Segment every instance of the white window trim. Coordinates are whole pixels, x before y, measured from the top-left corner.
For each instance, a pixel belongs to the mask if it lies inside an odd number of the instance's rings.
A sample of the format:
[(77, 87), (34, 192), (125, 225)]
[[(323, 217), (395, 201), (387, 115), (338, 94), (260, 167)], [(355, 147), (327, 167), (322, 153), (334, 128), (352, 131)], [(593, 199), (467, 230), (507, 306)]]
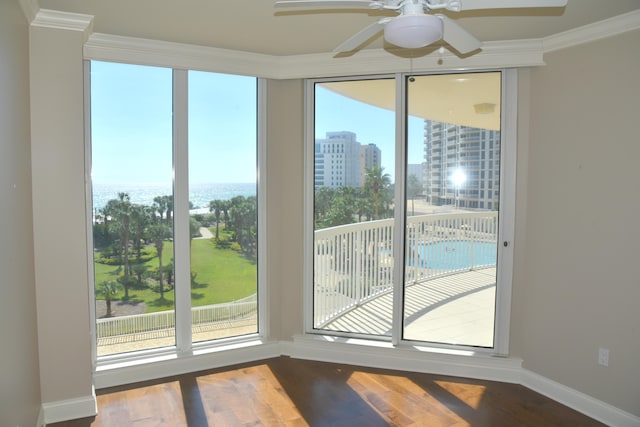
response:
[[(85, 183), (87, 226), (87, 243), (89, 283), (89, 302), (92, 364), (96, 389), (166, 376), (201, 369), (252, 360), (256, 357), (273, 357), (280, 354), (266, 339), (268, 333), (267, 286), (266, 214), (267, 210), (266, 184), (267, 180), (266, 171), (266, 83), (264, 79), (256, 77), (257, 111), (257, 153), (256, 166), (258, 213), (258, 333), (203, 342), (192, 343), (191, 318), (190, 305), (191, 301), (189, 285), (176, 289), (176, 345), (127, 353), (102, 356), (97, 356), (97, 344), (95, 298), (95, 281), (93, 251), (93, 213), (91, 208), (92, 196), (91, 161), (91, 59), (84, 60), (85, 165)], [(183, 232), (174, 232), (174, 252), (189, 254), (188, 131), (188, 70), (177, 67), (165, 67), (173, 70), (173, 135), (174, 201), (175, 205), (174, 228)], [(176, 280), (190, 283), (190, 258), (175, 256)], [(256, 346), (260, 346), (262, 350), (256, 350)], [(135, 62), (127, 62), (138, 66)]]
[[(513, 249), (515, 222), (517, 127), (517, 69), (491, 69), (468, 72), (500, 71), (502, 76), (501, 89), (502, 114), (501, 119), (501, 180), (498, 261), (500, 265), (497, 276), (496, 309), (494, 324), (494, 346), (490, 348), (414, 341), (400, 339), (402, 326), (402, 300), (401, 293), (403, 274), (401, 268), (394, 271), (394, 289), (393, 304), (394, 314), (391, 339), (354, 333), (315, 330), (313, 326), (313, 255), (314, 233), (313, 215), (314, 201), (314, 178), (315, 104), (314, 93), (315, 83), (396, 77), (396, 141), (404, 141), (406, 137), (406, 112), (402, 97), (406, 79), (410, 75), (404, 73), (376, 76), (365, 75), (356, 77), (309, 79), (305, 81), (305, 198), (304, 243), (305, 247), (304, 266), (304, 332), (303, 337), (318, 343), (356, 343), (378, 348), (388, 341), (393, 348), (459, 355), (492, 355), (505, 357), (509, 355), (509, 341), (513, 264)], [(394, 230), (404, 230), (404, 208), (406, 201), (404, 197), (404, 185), (396, 185), (395, 202), (397, 207), (394, 218), (395, 224)], [(395, 162), (396, 184), (401, 183), (405, 168), (405, 143), (396, 143)], [(402, 233), (394, 232), (394, 258), (404, 259), (404, 242)], [(451, 70), (434, 74), (457, 73)]]

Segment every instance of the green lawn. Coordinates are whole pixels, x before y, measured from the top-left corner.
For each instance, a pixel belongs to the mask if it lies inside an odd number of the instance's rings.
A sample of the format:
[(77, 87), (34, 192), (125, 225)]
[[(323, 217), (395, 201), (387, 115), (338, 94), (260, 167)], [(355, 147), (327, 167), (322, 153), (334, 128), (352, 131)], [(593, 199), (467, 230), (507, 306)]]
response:
[[(191, 243), (191, 271), (196, 274), (191, 290), (192, 306), (199, 306), (232, 301), (248, 296), (256, 292), (257, 286), (257, 268), (256, 263), (249, 260), (240, 253), (234, 250), (217, 248), (214, 242), (208, 239), (194, 239)], [(147, 307), (146, 312), (155, 312), (174, 308), (174, 291), (164, 292), (164, 300), (160, 299), (160, 293), (145, 289), (129, 289), (129, 300), (144, 302)], [(121, 267), (95, 263), (96, 284), (100, 284), (104, 280), (114, 280), (122, 275)], [(173, 244), (166, 241), (163, 252), (163, 264), (166, 265), (173, 257)], [(144, 264), (149, 265), (149, 270), (158, 268), (158, 258), (156, 257)], [(120, 291), (114, 299), (121, 299), (124, 295), (124, 291)], [(135, 255), (131, 254), (131, 262), (135, 262)]]

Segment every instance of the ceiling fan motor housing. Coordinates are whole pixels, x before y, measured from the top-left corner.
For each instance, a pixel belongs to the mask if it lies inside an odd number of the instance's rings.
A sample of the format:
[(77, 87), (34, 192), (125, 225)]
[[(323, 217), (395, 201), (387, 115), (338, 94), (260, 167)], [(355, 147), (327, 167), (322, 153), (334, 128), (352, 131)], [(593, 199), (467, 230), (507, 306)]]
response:
[(425, 14), (408, 14), (396, 17), (386, 24), (384, 28), (384, 37), (388, 42), (400, 47), (407, 48), (420, 48), (431, 44), (441, 39), (443, 30), (442, 27), (442, 22), (437, 16)]

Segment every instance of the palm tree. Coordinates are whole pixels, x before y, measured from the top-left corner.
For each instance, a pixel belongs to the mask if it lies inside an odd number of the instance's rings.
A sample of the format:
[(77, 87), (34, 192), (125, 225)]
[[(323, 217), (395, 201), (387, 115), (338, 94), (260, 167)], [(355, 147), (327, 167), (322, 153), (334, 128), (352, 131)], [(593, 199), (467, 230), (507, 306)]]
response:
[(407, 199), (410, 199), (412, 203), (412, 215), (416, 214), (415, 213), (414, 208), (414, 199), (423, 193), (423, 188), (421, 180), (414, 174), (410, 174), (407, 178), (406, 190), (407, 194)]
[(163, 196), (164, 199), (166, 204), (166, 215), (167, 223), (171, 223), (173, 215), (174, 205), (174, 201), (173, 196), (167, 195), (168, 196)]
[(153, 199), (154, 201), (153, 206), (155, 210), (159, 213), (160, 217), (160, 221), (162, 222), (164, 218), (164, 214), (167, 209), (167, 201), (166, 196), (157, 196)]
[(128, 277), (130, 273), (129, 264), (129, 244), (131, 228), (131, 219), (133, 206), (127, 193), (118, 193), (118, 199), (112, 202), (110, 208), (116, 228), (118, 232), (120, 243), (123, 263), (125, 290), (125, 298), (129, 298), (128, 291)]
[(255, 257), (257, 249), (257, 200), (255, 196), (246, 197), (242, 196), (236, 196), (230, 200), (230, 220), (228, 224), (231, 225), (236, 241), (240, 246), (242, 251), (248, 256)]
[(164, 301), (163, 269), (163, 263), (162, 259), (164, 243), (164, 240), (171, 237), (171, 231), (170, 227), (165, 224), (158, 223), (151, 225), (148, 229), (148, 233), (157, 251), (158, 259), (159, 290), (160, 294), (160, 299)]
[(332, 202), (335, 197), (335, 191), (328, 187), (320, 187), (315, 190), (314, 201), (314, 212), (316, 225), (320, 223), (323, 219), (327, 213), (331, 206)]
[(136, 251), (136, 262), (141, 263), (141, 253), (144, 242), (144, 236), (146, 228), (153, 220), (154, 211), (152, 207), (142, 205), (134, 204), (131, 211), (131, 217), (133, 237), (133, 245)]
[(363, 216), (367, 216), (367, 219), (371, 219), (372, 216), (371, 211), (371, 205), (372, 207), (371, 201), (364, 197), (360, 197), (356, 200), (355, 205), (356, 213), (358, 217), (358, 222), (362, 221)]
[(195, 237), (200, 235), (200, 231), (199, 231), (202, 226), (203, 225), (192, 216), (190, 216), (189, 219), (190, 237), (190, 241)]
[(96, 296), (103, 296), (106, 304), (106, 317), (112, 317), (112, 312), (111, 303), (115, 295), (120, 291), (121, 287), (120, 283), (116, 281), (112, 280), (104, 280), (96, 289)]
[(380, 197), (382, 192), (390, 186), (390, 175), (383, 173), (384, 169), (383, 167), (376, 166), (366, 170), (365, 181), (365, 189), (369, 194), (373, 195), (374, 213), (374, 220), (380, 219)]
[(227, 204), (224, 200), (217, 199), (209, 202), (209, 211), (214, 213), (216, 224), (216, 232), (215, 237), (216, 241), (219, 241), (219, 225), (222, 212), (226, 212)]

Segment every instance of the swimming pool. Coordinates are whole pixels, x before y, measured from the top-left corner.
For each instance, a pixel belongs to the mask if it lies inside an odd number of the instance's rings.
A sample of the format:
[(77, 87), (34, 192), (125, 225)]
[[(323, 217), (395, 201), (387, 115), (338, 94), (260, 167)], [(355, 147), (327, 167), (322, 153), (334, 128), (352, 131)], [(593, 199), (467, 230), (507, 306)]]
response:
[(492, 242), (461, 240), (448, 240), (428, 243), (422, 243), (411, 245), (407, 254), (407, 266), (426, 268), (442, 270), (452, 270), (469, 269), (473, 267), (490, 266), (496, 264), (497, 244)]

